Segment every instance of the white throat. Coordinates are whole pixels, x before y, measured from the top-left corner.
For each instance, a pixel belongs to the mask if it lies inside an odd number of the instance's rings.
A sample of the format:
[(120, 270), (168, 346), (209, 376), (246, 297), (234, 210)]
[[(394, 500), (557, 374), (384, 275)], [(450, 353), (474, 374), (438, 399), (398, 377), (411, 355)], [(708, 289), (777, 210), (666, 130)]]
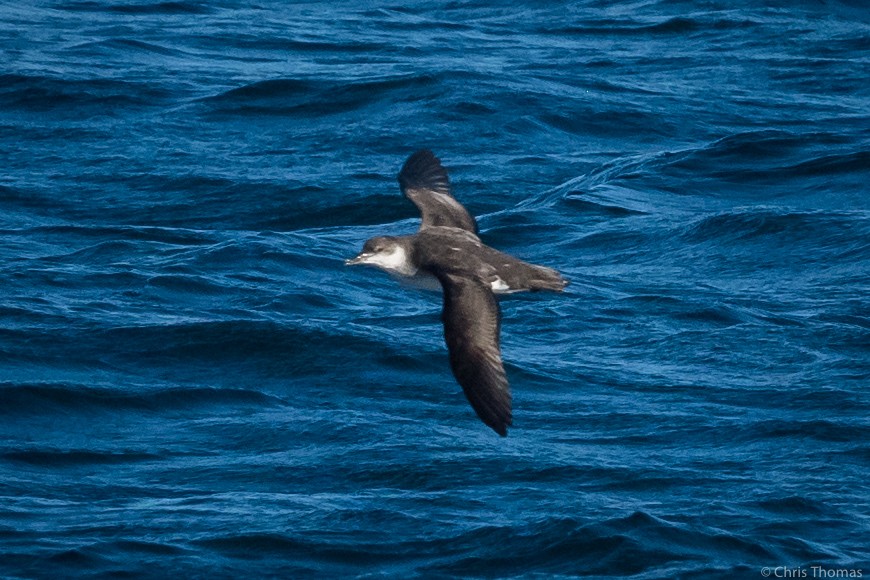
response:
[(365, 259), (365, 263), (378, 267), (391, 273), (398, 274), (404, 276), (412, 276), (416, 274), (417, 270), (410, 261), (406, 251), (402, 246), (396, 245), (390, 249), (374, 254)]

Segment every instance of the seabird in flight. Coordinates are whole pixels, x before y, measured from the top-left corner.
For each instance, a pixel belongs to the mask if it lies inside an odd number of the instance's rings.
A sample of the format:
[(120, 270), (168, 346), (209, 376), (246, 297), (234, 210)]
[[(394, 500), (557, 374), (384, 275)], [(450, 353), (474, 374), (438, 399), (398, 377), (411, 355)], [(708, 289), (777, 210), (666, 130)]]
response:
[(507, 435), (507, 427), (512, 424), (511, 395), (501, 357), (499, 344), (500, 312), (495, 294), (542, 290), (561, 291), (568, 283), (556, 270), (527, 263), (483, 244), (480, 240), (476, 221), (451, 194), (447, 172), (432, 151), (422, 150), (410, 155), (399, 173), (398, 180), (403, 194), (414, 203), (421, 212), (423, 222), (415, 235), (375, 237), (366, 241), (360, 254), (346, 261), (347, 265), (364, 264), (374, 266), (417, 284), (437, 283), (443, 291), (443, 307), (442, 318), (451, 367), (454, 375), (480, 419), (502, 437)]

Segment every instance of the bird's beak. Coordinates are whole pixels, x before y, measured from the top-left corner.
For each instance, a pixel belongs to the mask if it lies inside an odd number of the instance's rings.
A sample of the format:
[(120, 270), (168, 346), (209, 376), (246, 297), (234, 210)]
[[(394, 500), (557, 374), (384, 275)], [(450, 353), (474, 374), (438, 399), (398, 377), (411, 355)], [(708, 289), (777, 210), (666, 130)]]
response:
[(363, 264), (367, 262), (368, 258), (370, 258), (372, 254), (364, 252), (353, 258), (345, 261), (345, 265), (349, 266), (354, 265)]

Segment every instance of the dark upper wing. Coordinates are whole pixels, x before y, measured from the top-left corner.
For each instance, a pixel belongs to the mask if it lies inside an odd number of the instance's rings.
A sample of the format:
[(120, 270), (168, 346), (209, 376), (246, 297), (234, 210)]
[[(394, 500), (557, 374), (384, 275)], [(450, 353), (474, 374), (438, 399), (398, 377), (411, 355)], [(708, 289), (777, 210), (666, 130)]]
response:
[(446, 226), (460, 228), (477, 234), (477, 225), (475, 220), (459, 202), (450, 194), (448, 176), (439, 159), (430, 150), (421, 150), (410, 156), (403, 166), (398, 178), (403, 194), (417, 206), (422, 216), (421, 228), (432, 226)]
[(442, 317), (452, 371), (472, 406), (481, 419), (501, 436), (506, 436), (508, 426), (512, 423), (511, 394), (501, 358), (499, 345), (500, 315), (498, 304), (490, 288), (479, 278), (440, 271), (435, 273), (443, 287), (444, 303)]

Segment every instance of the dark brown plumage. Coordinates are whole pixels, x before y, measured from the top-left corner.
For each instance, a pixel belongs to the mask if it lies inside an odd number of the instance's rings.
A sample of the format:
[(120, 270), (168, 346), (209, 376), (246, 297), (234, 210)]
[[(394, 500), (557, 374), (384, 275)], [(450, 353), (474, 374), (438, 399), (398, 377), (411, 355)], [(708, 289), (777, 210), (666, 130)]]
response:
[(405, 163), (398, 177), (403, 194), (419, 208), (422, 218), (420, 229), (415, 235), (394, 237), (382, 236), (368, 240), (359, 255), (345, 263), (373, 265), (406, 279), (436, 279), (443, 291), (442, 321), (452, 371), (474, 410), (483, 422), (501, 436), (506, 436), (508, 427), (512, 424), (511, 393), (501, 357), (499, 342), (500, 326), (500, 310), (495, 293), (544, 290), (561, 291), (567, 283), (556, 270), (528, 263), (483, 244), (477, 235), (477, 222), (451, 194), (446, 170), (432, 152), (424, 149), (412, 155)]
[(448, 174), (436, 156), (430, 150), (421, 150), (409, 157), (399, 173), (398, 180), (403, 194), (415, 204), (421, 212), (422, 219), (421, 228), (443, 226), (460, 228), (476, 234), (479, 230), (476, 221), (458, 201), (450, 193)]
[(501, 436), (507, 436), (507, 427), (512, 424), (511, 395), (500, 353), (499, 341), (500, 325), (500, 310), (495, 297), (488, 284), (475, 277), (459, 275), (436, 271), (436, 275), (444, 288), (442, 319), (452, 372), (481, 420)]

